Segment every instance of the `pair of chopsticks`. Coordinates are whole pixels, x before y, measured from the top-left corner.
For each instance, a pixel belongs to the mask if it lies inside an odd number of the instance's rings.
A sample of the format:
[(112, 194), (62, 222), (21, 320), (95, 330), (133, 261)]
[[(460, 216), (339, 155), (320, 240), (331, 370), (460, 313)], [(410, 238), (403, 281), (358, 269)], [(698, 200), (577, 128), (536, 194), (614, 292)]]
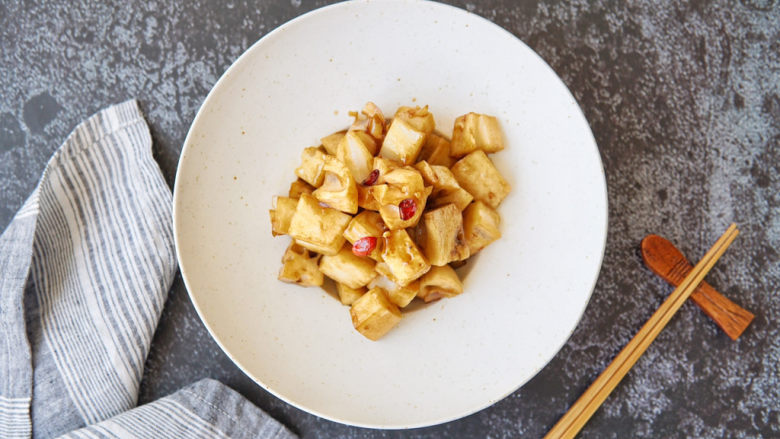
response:
[(739, 233), (734, 223), (725, 232), (672, 293), (661, 305), (639, 331), (583, 394), (545, 436), (545, 439), (572, 438), (576, 435), (645, 351), (704, 278)]

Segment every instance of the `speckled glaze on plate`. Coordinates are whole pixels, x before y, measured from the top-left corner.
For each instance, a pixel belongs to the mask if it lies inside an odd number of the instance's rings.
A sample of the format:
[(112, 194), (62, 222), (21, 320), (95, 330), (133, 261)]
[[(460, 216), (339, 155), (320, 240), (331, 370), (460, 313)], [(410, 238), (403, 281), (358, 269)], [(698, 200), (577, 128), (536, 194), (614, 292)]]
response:
[[(292, 20), (258, 41), (231, 66), (207, 97), (188, 134), (179, 164), (174, 191), (174, 217), (177, 252), (184, 280), (200, 317), (220, 346), (243, 371), (270, 392), (301, 409), (338, 422), (376, 428), (412, 428), (450, 421), (487, 407), (519, 388), (551, 359), (573, 331), (587, 303), (599, 271), (605, 243), (607, 220), (606, 185), (597, 146), (577, 103), (549, 66), (521, 41), (489, 21), (459, 9), (435, 3), (406, 1), (362, 1), (332, 5)], [(455, 117), (471, 110), (496, 115), (502, 123), (508, 148), (492, 157), (514, 189), (500, 207), (503, 237), (471, 260), (463, 272), (465, 293), (452, 300), (442, 300), (406, 315), (399, 326), (378, 342), (369, 341), (353, 330), (347, 308), (320, 289), (295, 287), (275, 280), (289, 237), (271, 237), (268, 213), (273, 195), (286, 195), (303, 148), (350, 123), (347, 112), (360, 108), (369, 99), (389, 114), (403, 104), (429, 104), (439, 129), (449, 134)]]

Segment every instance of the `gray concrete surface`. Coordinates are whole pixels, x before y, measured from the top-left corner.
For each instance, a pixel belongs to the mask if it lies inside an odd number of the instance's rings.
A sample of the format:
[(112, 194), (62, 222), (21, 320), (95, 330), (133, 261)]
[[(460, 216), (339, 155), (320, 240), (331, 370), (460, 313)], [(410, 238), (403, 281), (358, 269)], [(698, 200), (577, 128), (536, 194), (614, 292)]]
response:
[[(622, 2), (603, 0), (566, 2), (493, 0), (481, 2), (452, 2), (508, 29), (538, 52), (565, 81), (581, 105), (601, 149), (609, 190), (609, 235), (603, 268), (591, 302), (576, 332), (555, 359), (528, 384), (488, 409), (446, 425), (403, 432), (387, 432), (353, 428), (323, 420), (282, 403), (246, 378), (214, 344), (196, 314), (179, 277), (171, 291), (147, 363), (140, 402), (150, 401), (205, 376), (227, 383), (304, 437), (540, 437), (581, 393), (670, 292), (670, 288), (643, 268), (637, 249), (642, 236), (652, 232), (668, 236), (691, 258), (699, 258), (732, 220), (743, 232), (707, 280), (758, 316), (741, 340), (732, 342), (694, 306), (686, 304), (582, 432), (582, 438), (780, 437), (780, 295), (780, 5), (774, 0), (656, 2), (648, 0)], [(49, 156), (78, 122), (104, 106), (133, 97), (139, 98), (154, 135), (156, 158), (171, 185), (184, 136), (202, 100), (219, 75), (254, 41), (280, 24), (324, 3), (297, 0), (212, 2), (51, 0), (46, 2), (7, 0), (0, 2), (0, 228), (4, 228), (34, 186)]]

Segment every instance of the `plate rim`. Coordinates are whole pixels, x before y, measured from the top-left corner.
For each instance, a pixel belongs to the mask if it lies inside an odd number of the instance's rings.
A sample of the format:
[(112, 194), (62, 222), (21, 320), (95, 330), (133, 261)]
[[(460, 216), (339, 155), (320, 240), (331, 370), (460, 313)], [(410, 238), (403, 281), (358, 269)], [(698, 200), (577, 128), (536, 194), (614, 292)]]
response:
[[(435, 426), (463, 418), (481, 411), (504, 399), (528, 383), (556, 357), (572, 336), (584, 317), (585, 311), (591, 300), (602, 269), (608, 235), (609, 217), (609, 199), (604, 164), (593, 132), (580, 104), (558, 74), (537, 52), (518, 37), (500, 25), (480, 15), (459, 7), (430, 0), (348, 0), (317, 8), (288, 20), (261, 37), (241, 53), (220, 76), (208, 92), (191, 123), (181, 149), (175, 175), (172, 202), (172, 215), (175, 252), (178, 265), (185, 288), (200, 320), (206, 328), (209, 334), (223, 352), (237, 368), (259, 386), (284, 402), (298, 409), (326, 420), (357, 427), (387, 430), (402, 430)], [(232, 72), (237, 70), (261, 45), (287, 30), (291, 26), (332, 9), (338, 9), (357, 4), (369, 4), (378, 2), (399, 3), (418, 3), (430, 5), (457, 14), (465, 14), (488, 25), (527, 48), (532, 55), (545, 67), (562, 86), (575, 105), (577, 111), (586, 124), (590, 142), (594, 149), (601, 173), (600, 181), (602, 189), (601, 194), (604, 204), (604, 222), (602, 230), (603, 236), (596, 270), (591, 281), (587, 297), (578, 313), (579, 316), (572, 326), (567, 335), (555, 349), (552, 355), (516, 386), (500, 396), (453, 415), (425, 422), (408, 423), (403, 425), (389, 425), (378, 423), (358, 422), (325, 414), (316, 409), (300, 404), (281, 394), (246, 369), (224, 345), (206, 318), (196, 298), (192, 292), (182, 260), (178, 223), (182, 216), (180, 212), (180, 173), (183, 167), (184, 157), (193, 141), (194, 129), (205, 114), (204, 110), (228, 80)]]

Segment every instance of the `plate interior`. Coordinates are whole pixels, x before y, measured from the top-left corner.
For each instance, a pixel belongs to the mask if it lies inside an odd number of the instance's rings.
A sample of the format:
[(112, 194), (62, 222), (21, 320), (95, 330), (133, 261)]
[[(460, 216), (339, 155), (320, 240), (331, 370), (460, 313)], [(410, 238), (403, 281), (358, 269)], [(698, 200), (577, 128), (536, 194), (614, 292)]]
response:
[[(274, 31), (249, 49), (222, 77), (201, 108), (185, 142), (175, 184), (175, 234), (182, 273), (195, 306), (214, 338), (239, 367), (266, 389), (295, 406), (331, 420), (368, 427), (405, 428), (435, 424), (470, 414), (499, 400), (526, 382), (554, 356), (574, 329), (588, 301), (601, 265), (607, 225), (606, 187), (597, 146), (576, 101), (553, 71), (529, 48), (503, 29), (477, 16), (449, 6), (420, 2), (360, 2), (339, 4), (304, 15)], [(501, 121), (508, 148), (492, 158), (514, 190), (499, 208), (503, 237), (470, 262), (462, 296), (443, 300), (406, 315), (401, 324), (379, 342), (370, 342), (353, 330), (347, 308), (318, 288), (304, 289), (275, 280), (289, 237), (271, 237), (268, 213), (273, 195), (286, 195), (303, 147), (319, 144), (318, 138), (349, 125), (348, 111), (357, 110), (369, 99), (390, 115), (400, 105), (429, 105), (440, 131), (450, 134), (455, 116), (471, 111), (496, 115)]]

